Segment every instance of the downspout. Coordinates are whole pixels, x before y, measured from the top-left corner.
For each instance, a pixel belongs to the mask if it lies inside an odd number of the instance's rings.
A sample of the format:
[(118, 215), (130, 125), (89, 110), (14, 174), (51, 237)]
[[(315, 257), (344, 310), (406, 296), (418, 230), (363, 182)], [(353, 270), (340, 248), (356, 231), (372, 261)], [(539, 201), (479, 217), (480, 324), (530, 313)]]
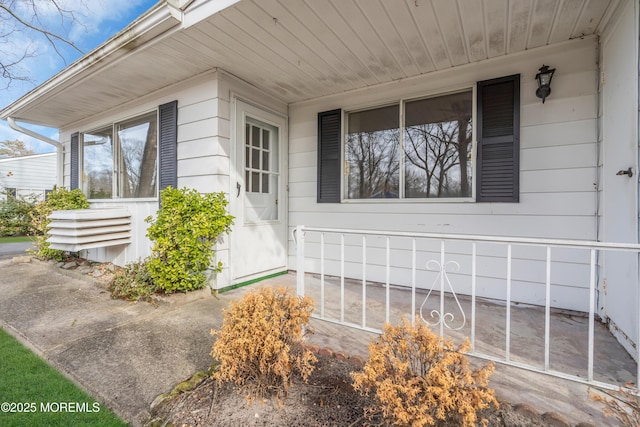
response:
[(56, 172), (57, 180), (57, 185), (62, 187), (63, 183), (64, 175), (63, 171), (64, 161), (63, 157), (64, 149), (63, 145), (58, 141), (54, 140), (43, 135), (18, 125), (13, 117), (7, 117), (7, 121), (10, 127), (14, 130), (39, 140), (48, 144), (52, 145), (56, 148), (57, 156), (57, 168)]
[[(597, 72), (596, 81), (596, 133), (595, 156), (595, 180), (594, 184), (595, 192), (595, 241), (601, 242), (600, 218), (601, 192), (601, 175), (603, 166), (601, 165), (602, 133), (603, 108), (602, 105), (602, 85), (603, 81), (602, 72), (602, 52), (600, 35), (598, 35), (596, 42), (596, 54), (597, 62), (596, 66)], [(596, 311), (604, 321), (606, 316), (604, 309), (605, 305), (604, 298), (604, 293), (600, 283), (600, 251), (596, 251)]]

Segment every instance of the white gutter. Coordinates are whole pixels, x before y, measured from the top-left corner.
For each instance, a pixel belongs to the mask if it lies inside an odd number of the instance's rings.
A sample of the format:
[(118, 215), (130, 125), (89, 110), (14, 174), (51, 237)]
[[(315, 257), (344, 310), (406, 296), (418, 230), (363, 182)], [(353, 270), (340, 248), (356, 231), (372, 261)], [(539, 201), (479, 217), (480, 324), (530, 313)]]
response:
[(93, 72), (92, 69), (103, 67), (112, 63), (132, 49), (144, 45), (146, 42), (180, 23), (180, 18), (173, 7), (165, 0), (157, 4), (151, 9), (131, 23), (124, 29), (49, 79), (33, 90), (0, 111), (0, 119), (7, 119), (11, 116), (17, 117), (16, 113), (27, 105), (35, 102), (39, 99), (46, 99), (65, 89), (67, 85), (76, 83), (82, 73)]
[(14, 117), (7, 117), (7, 121), (9, 125), (12, 129), (39, 140), (54, 146), (57, 149), (62, 151), (63, 147), (61, 143), (45, 136), (23, 127), (16, 124)]
[(18, 125), (13, 117), (7, 117), (6, 119), (9, 125), (12, 129), (39, 140), (52, 145), (56, 148), (57, 159), (56, 172), (56, 180), (58, 186), (64, 186), (64, 147), (60, 142), (47, 137), (43, 135)]

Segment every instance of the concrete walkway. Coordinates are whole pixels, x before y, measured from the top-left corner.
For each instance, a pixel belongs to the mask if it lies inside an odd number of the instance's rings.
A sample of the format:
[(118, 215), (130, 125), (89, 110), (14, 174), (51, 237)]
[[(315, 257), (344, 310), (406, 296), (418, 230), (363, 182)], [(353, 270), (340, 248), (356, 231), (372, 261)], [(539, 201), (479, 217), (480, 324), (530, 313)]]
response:
[(81, 386), (125, 420), (134, 425), (139, 425), (146, 418), (149, 405), (157, 395), (169, 391), (178, 383), (198, 371), (207, 369), (213, 360), (209, 355), (213, 341), (210, 330), (220, 326), (222, 320), (221, 309), (226, 306), (231, 296), (218, 299), (211, 296), (190, 301), (183, 300), (172, 304), (155, 306), (149, 303), (133, 303), (111, 299), (108, 292), (86, 276), (63, 274), (60, 269), (40, 262), (14, 264), (9, 261), (0, 261), (0, 326)]
[[(132, 425), (139, 425), (147, 418), (149, 405), (157, 395), (170, 391), (174, 385), (198, 371), (207, 369), (213, 361), (209, 354), (213, 341), (210, 330), (221, 326), (222, 310), (232, 299), (240, 298), (247, 288), (231, 291), (216, 298), (206, 291), (189, 297), (173, 297), (170, 304), (131, 303), (112, 299), (104, 288), (86, 276), (69, 274), (47, 264), (36, 262), (18, 264), (0, 260), (0, 326), (40, 355)], [(598, 426), (615, 425), (612, 419), (604, 418), (599, 407), (588, 398), (586, 386), (512, 368), (499, 367), (490, 382), (499, 396), (515, 403), (527, 403), (541, 413), (553, 410), (563, 415), (573, 424), (587, 422)], [(372, 335), (363, 332), (315, 320), (311, 323), (316, 332), (309, 340), (315, 344), (351, 354), (366, 355), (366, 346)], [(259, 285), (292, 284), (293, 274), (264, 281)]]
[(9, 259), (15, 256), (26, 255), (26, 251), (29, 249), (33, 249), (33, 244), (30, 242), (17, 242), (13, 243), (6, 243), (0, 244), (0, 260)]

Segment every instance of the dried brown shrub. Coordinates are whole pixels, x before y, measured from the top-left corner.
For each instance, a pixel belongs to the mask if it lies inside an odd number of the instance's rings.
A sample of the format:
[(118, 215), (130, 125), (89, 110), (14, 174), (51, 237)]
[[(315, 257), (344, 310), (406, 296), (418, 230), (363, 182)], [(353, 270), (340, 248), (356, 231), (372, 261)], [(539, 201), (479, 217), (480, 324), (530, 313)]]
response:
[[(392, 425), (401, 426), (419, 426), (450, 425), (475, 426), (477, 421), (477, 411), (487, 408), (491, 404), (498, 406), (494, 391), (487, 387), (489, 376), (494, 372), (494, 364), (490, 363), (480, 369), (471, 369), (468, 360), (462, 353), (470, 349), (468, 340), (456, 348), (452, 341), (447, 341), (431, 332), (427, 326), (417, 318), (414, 327), (406, 318), (401, 325), (393, 326), (388, 324), (384, 325), (384, 333), (369, 344), (369, 357), (362, 371), (352, 374), (355, 389), (361, 393), (374, 396), (375, 405), (366, 410), (369, 417), (381, 411), (384, 419)], [(482, 424), (486, 426), (486, 420), (481, 420)]]
[(591, 391), (590, 394), (592, 399), (605, 405), (603, 412), (605, 416), (614, 418), (624, 426), (633, 427), (640, 427), (640, 396), (638, 396), (639, 391), (632, 383), (627, 383), (616, 392), (612, 392), (604, 390), (599, 391), (609, 397), (608, 398)]
[(286, 396), (287, 389), (290, 385), (293, 373), (297, 373), (306, 381), (313, 370), (316, 357), (302, 345), (304, 328), (307, 324), (313, 309), (313, 301), (310, 297), (299, 298), (290, 289), (265, 287), (255, 291), (251, 291), (240, 300), (231, 303), (229, 309), (225, 310), (221, 329), (210, 333), (219, 336), (213, 346), (211, 355), (221, 363), (212, 377), (222, 382), (234, 382), (246, 395), (249, 400), (274, 393), (279, 399)]

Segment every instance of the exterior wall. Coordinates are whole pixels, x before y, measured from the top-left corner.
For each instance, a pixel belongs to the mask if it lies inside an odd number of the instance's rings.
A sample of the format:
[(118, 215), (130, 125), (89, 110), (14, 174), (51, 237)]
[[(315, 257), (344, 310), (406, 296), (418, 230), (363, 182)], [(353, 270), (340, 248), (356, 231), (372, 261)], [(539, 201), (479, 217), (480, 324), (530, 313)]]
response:
[[(150, 95), (139, 101), (100, 116), (91, 118), (63, 129), (60, 138), (68, 148), (71, 132), (86, 131), (148, 111), (163, 103), (178, 99), (178, 187), (194, 188), (202, 193), (225, 192), (231, 202), (229, 209), (233, 215), (233, 199), (229, 197), (231, 188), (235, 189), (235, 181), (229, 177), (235, 175), (235, 169), (230, 159), (232, 148), (232, 100), (236, 97), (286, 116), (287, 105), (267, 96), (256, 88), (220, 70), (210, 73)], [(143, 218), (155, 214), (158, 208), (158, 198), (133, 200), (119, 199), (91, 201), (91, 208), (126, 206), (132, 214), (132, 243), (124, 247), (99, 248), (86, 251), (82, 254), (92, 260), (113, 262), (119, 265), (147, 257), (150, 252), (150, 242), (146, 236), (147, 225)], [(216, 258), (223, 263), (223, 271), (212, 280), (211, 287), (222, 288), (232, 284), (229, 267), (231, 261), (229, 236), (223, 236), (217, 247)], [(64, 182), (68, 186), (70, 182), (70, 159), (66, 156)]]
[[(402, 231), (592, 240), (596, 238), (596, 141), (597, 89), (596, 38), (586, 38), (547, 48), (541, 48), (509, 56), (340, 95), (290, 105), (289, 181), (290, 185), (289, 227), (297, 225)], [(465, 87), (473, 87), (477, 81), (521, 73), (520, 203), (478, 203), (471, 201), (422, 200), (344, 201), (340, 204), (316, 203), (317, 167), (317, 113), (338, 108), (348, 111), (382, 105), (389, 102), (443, 93)], [(584, 254), (568, 254), (554, 267), (552, 297), (554, 306), (585, 311), (588, 300), (588, 266)], [(543, 254), (523, 251), (515, 257), (522, 261), (518, 267), (515, 263), (513, 300), (544, 305), (544, 273), (532, 275), (528, 259), (544, 260)], [(504, 288), (494, 286), (495, 277), (504, 277), (505, 264), (495, 258), (497, 249), (486, 249), (485, 257), (480, 262), (485, 267), (485, 275), (478, 283), (478, 294), (489, 297), (504, 298)], [(551, 95), (544, 104), (535, 96), (536, 84), (534, 76), (543, 63), (556, 68)], [(383, 250), (367, 255), (367, 278), (384, 282)], [(318, 249), (306, 247), (307, 271), (318, 271)], [(396, 269), (393, 283), (409, 283), (409, 269)], [(469, 290), (468, 280), (455, 276), (452, 280), (463, 293)], [(347, 267), (347, 277), (360, 277), (361, 266)], [(468, 257), (460, 251), (462, 270), (470, 271)], [(290, 265), (295, 265), (295, 245), (289, 243)], [(335, 262), (326, 273), (338, 275), (339, 271)], [(575, 268), (587, 273), (584, 279), (576, 279)], [(422, 287), (431, 285), (423, 274)], [(439, 257), (424, 253), (426, 260)], [(359, 248), (346, 248), (357, 253)]]
[[(166, 102), (178, 100), (178, 187), (194, 188), (203, 193), (228, 190), (228, 137), (220, 136), (228, 134), (228, 126), (224, 120), (218, 120), (221, 114), (218, 97), (218, 73), (214, 71), (206, 74), (147, 96), (142, 99), (99, 116), (90, 118), (61, 130), (61, 138), (67, 151), (71, 133), (78, 131), (83, 132), (151, 110)], [(144, 258), (150, 254), (151, 243), (146, 236), (147, 224), (143, 221), (147, 216), (156, 214), (158, 207), (158, 197), (149, 199), (130, 199), (90, 200), (92, 208), (122, 206), (127, 207), (132, 214), (132, 243), (124, 247), (120, 246), (88, 250), (82, 254), (92, 260), (113, 262), (119, 265)], [(67, 155), (64, 161), (64, 184), (68, 186), (70, 182), (70, 159)]]
[[(602, 113), (601, 126), (602, 130), (601, 157), (602, 162), (601, 231), (602, 240), (611, 242), (638, 243), (638, 82), (638, 2), (628, 2), (617, 20), (610, 26), (601, 38), (602, 90)], [(605, 269), (602, 276), (604, 291), (599, 304), (605, 307), (611, 329), (632, 354), (637, 355), (634, 345), (638, 338), (638, 310), (640, 306), (640, 298), (638, 284), (638, 255), (631, 253), (605, 254), (602, 260)], [(616, 174), (621, 170), (626, 170), (630, 167), (634, 177)]]
[(28, 196), (33, 194), (39, 198), (43, 200), (46, 190), (51, 190), (56, 185), (57, 153), (43, 154), (14, 158), (0, 159), (0, 191), (9, 188), (15, 188), (18, 195)]

